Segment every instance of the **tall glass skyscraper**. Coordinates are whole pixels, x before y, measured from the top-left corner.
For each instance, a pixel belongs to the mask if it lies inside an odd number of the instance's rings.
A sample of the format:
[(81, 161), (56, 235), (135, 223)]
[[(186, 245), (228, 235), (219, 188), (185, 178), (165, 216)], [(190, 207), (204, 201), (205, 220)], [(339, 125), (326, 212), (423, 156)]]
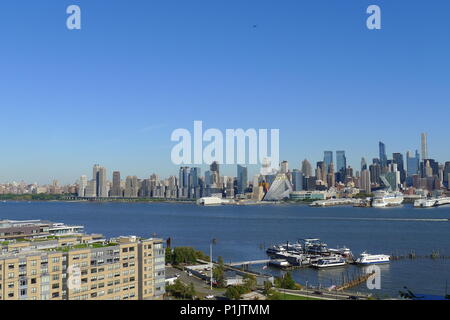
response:
[(384, 143), (380, 141), (379, 144), (379, 156), (381, 167), (386, 167), (387, 165), (387, 158), (385, 145)]
[(418, 152), (416, 149), (415, 156), (412, 156), (412, 155), (408, 150), (407, 155), (407, 176), (411, 176), (419, 173), (420, 157)]
[(330, 165), (333, 161), (333, 152), (331, 151), (324, 151), (324, 161), (326, 168), (327, 171)]
[(336, 165), (336, 170), (339, 172), (344, 172), (347, 166), (346, 160), (345, 151), (336, 151), (336, 161), (337, 161)]
[(245, 193), (245, 189), (247, 188), (248, 178), (248, 174), (247, 167), (239, 165), (237, 165), (237, 188), (238, 194), (242, 194)]
[(294, 169), (292, 173), (293, 191), (301, 191), (304, 189), (303, 186), (303, 181), (304, 177), (303, 173), (299, 170), (298, 169)]

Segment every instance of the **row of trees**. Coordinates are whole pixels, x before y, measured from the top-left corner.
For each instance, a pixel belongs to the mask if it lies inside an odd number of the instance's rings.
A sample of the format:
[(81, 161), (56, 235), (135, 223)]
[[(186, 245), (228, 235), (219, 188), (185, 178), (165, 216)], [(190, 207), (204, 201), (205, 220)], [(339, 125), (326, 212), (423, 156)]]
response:
[(195, 249), (191, 247), (177, 247), (173, 249), (169, 248), (166, 249), (166, 263), (169, 263), (173, 265), (192, 264), (197, 263), (198, 260), (204, 260), (208, 261), (209, 257), (202, 252)]
[(61, 200), (67, 195), (53, 194), (0, 194), (0, 200), (4, 200), (23, 201), (44, 201), (57, 200)]
[(183, 283), (178, 279), (176, 280), (175, 280), (174, 284), (166, 286), (166, 292), (177, 298), (182, 299), (192, 299), (196, 296), (196, 292), (194, 286), (195, 285), (191, 282), (188, 286)]

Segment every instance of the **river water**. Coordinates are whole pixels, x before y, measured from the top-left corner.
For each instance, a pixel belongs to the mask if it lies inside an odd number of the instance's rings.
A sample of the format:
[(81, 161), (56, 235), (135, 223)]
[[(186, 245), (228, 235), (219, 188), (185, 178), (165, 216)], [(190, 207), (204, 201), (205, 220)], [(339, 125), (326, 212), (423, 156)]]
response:
[[(85, 226), (86, 233), (101, 233), (108, 237), (124, 235), (171, 237), (173, 246), (192, 246), (209, 254), (209, 239), (216, 238), (218, 243), (214, 246), (213, 257), (222, 256), (226, 262), (266, 259), (265, 249), (271, 245), (306, 238), (319, 238), (332, 247), (348, 246), (355, 255), (363, 252), (405, 255), (413, 251), (419, 256), (429, 255), (434, 251), (439, 251), (441, 255), (450, 256), (450, 207), (416, 209), (409, 205), (385, 209), (345, 207), (311, 208), (305, 205), (270, 205), (201, 207), (194, 204), (160, 203), (112, 203), (62, 202), (0, 202), (0, 219), (42, 219)], [(443, 295), (446, 289), (446, 281), (450, 279), (450, 259), (417, 258), (393, 261), (388, 265), (381, 265), (381, 288), (370, 291), (379, 297), (396, 296), (405, 285), (414, 292)], [(362, 271), (356, 265), (318, 271), (308, 268), (293, 271), (294, 278), (301, 283), (328, 287), (341, 281), (343, 277), (351, 277)], [(281, 271), (270, 268), (262, 270), (263, 266), (253, 266), (257, 271), (279, 275)], [(359, 291), (368, 291), (365, 283), (352, 290)]]

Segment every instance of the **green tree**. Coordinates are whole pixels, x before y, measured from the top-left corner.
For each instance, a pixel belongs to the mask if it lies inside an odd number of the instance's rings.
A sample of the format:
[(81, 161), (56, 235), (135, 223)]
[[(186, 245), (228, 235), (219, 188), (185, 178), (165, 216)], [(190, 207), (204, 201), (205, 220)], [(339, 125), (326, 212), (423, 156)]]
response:
[(255, 290), (257, 285), (257, 281), (255, 276), (246, 274), (244, 278), (244, 285), (243, 285), (246, 290), (246, 291), (250, 292)]
[(263, 292), (265, 295), (269, 295), (270, 291), (271, 291), (273, 286), (271, 282), (269, 281), (265, 281), (264, 284), (264, 288)]
[(290, 272), (288, 272), (285, 274), (280, 278), (276, 278), (275, 281), (275, 285), (277, 288), (290, 289), (297, 289), (298, 287), (292, 276)]
[(174, 282), (174, 284), (166, 286), (166, 291), (173, 296), (180, 299), (192, 299), (196, 294), (195, 289), (193, 283), (190, 283), (190, 285), (186, 285), (183, 283), (178, 279)]
[(172, 264), (173, 262), (173, 256), (172, 249), (170, 248), (166, 248), (165, 253), (165, 260), (166, 264)]
[(213, 269), (213, 277), (215, 280), (217, 284), (217, 287), (222, 288), (225, 286), (225, 270), (223, 258), (220, 256), (219, 255), (217, 264)]

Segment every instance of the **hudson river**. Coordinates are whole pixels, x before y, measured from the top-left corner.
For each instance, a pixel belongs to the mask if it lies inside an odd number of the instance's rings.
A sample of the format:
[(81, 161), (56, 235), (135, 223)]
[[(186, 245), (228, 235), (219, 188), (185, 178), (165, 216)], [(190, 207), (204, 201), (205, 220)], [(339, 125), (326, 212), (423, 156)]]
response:
[[(217, 239), (212, 257), (222, 256), (226, 262), (235, 261), (266, 259), (265, 249), (270, 245), (310, 237), (319, 238), (333, 248), (347, 245), (356, 256), (362, 252), (404, 255), (414, 251), (419, 256), (429, 255), (437, 250), (441, 255), (450, 256), (450, 221), (438, 220), (450, 218), (450, 207), (426, 209), (415, 209), (410, 205), (386, 209), (344, 207), (312, 208), (302, 205), (221, 206), (215, 207), (200, 207), (193, 204), (153, 203), (100, 203), (66, 202), (0, 202), (0, 219), (42, 219), (85, 226), (86, 233), (103, 233), (107, 238), (122, 235), (134, 235), (148, 237), (155, 235), (164, 239), (171, 237), (173, 246), (192, 246), (209, 254), (209, 241), (213, 238)], [(408, 259), (393, 261), (388, 265), (381, 266), (381, 289), (371, 291), (380, 297), (395, 296), (406, 286), (416, 293), (444, 295), (447, 279), (450, 286), (450, 259), (434, 259), (422, 257), (414, 260)], [(356, 265), (318, 271), (308, 268), (293, 271), (294, 278), (302, 284), (321, 285), (327, 287), (341, 280), (343, 275), (351, 275), (361, 270)], [(281, 273), (276, 269), (262, 270), (263, 266), (254, 266), (255, 270), (276, 275)], [(351, 290), (358, 291), (367, 291), (365, 284)]]

